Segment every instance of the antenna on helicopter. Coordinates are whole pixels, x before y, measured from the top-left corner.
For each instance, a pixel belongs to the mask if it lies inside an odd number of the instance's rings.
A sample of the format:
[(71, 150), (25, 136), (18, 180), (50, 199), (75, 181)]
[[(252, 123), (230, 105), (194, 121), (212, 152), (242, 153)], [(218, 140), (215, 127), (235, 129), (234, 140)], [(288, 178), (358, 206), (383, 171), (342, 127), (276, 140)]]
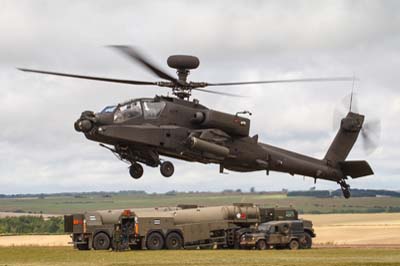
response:
[(355, 74), (353, 73), (352, 88), (350, 98), (350, 103), (349, 110), (351, 113), (352, 109), (353, 96), (355, 81), (356, 77), (355, 79)]

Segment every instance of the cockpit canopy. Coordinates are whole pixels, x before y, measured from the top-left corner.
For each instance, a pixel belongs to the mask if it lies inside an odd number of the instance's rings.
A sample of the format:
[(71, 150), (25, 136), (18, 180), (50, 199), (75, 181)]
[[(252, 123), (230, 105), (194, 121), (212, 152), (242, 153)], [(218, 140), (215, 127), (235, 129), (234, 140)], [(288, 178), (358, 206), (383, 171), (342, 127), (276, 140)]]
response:
[(144, 119), (154, 119), (158, 118), (165, 107), (166, 103), (162, 101), (155, 101), (152, 99), (143, 99), (139, 100), (133, 100), (120, 104), (117, 106), (108, 106), (100, 113), (114, 113), (114, 122), (121, 123), (134, 118), (138, 118), (143, 116)]
[(116, 108), (116, 106), (114, 105), (110, 106), (106, 106), (100, 113), (113, 113)]

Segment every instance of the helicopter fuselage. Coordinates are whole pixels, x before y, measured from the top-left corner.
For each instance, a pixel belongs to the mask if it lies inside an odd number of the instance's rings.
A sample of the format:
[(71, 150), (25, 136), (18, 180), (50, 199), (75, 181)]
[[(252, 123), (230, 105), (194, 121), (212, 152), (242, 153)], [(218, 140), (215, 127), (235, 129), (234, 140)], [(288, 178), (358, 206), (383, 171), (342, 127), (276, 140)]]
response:
[(331, 165), (325, 160), (321, 160), (258, 142), (258, 136), (249, 137), (250, 119), (241, 116), (229, 114), (209, 109), (195, 101), (191, 102), (172, 97), (161, 97), (157, 96), (153, 98), (136, 99), (115, 106), (107, 107), (101, 113), (83, 112), (81, 117), (75, 124), (76, 130), (84, 132), (87, 139), (114, 146), (110, 149), (122, 159), (132, 164), (140, 162), (152, 167), (158, 167), (162, 162), (159, 156), (165, 156), (193, 162), (220, 164), (220, 173), (225, 169), (235, 171), (244, 172), (264, 170), (267, 174), (271, 171), (285, 172), (292, 175), (297, 174), (311, 177), (338, 181), (344, 178), (342, 171), (336, 165)]

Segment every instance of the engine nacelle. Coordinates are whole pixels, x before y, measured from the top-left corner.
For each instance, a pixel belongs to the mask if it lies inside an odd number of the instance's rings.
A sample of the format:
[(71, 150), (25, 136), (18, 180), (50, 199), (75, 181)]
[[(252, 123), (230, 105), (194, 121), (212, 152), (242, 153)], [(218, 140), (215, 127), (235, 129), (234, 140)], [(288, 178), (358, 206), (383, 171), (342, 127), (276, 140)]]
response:
[(246, 118), (237, 115), (233, 115), (217, 111), (211, 110), (207, 110), (205, 113), (205, 118), (201, 125), (202, 127), (209, 128), (217, 128), (227, 133), (232, 135), (247, 136), (249, 135), (250, 124), (250, 120)]

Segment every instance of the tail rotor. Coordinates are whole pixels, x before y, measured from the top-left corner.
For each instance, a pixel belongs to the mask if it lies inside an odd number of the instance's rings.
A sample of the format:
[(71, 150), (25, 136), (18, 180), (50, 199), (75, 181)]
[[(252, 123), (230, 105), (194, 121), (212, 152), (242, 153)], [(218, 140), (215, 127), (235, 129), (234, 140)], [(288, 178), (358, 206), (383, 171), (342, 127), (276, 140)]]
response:
[[(363, 148), (364, 152), (368, 155), (372, 154), (379, 146), (380, 141), (381, 129), (381, 121), (377, 118), (372, 119), (366, 119), (362, 126), (361, 131), (361, 135), (363, 144)], [(355, 113), (359, 113), (357, 94), (353, 93), (346, 95), (336, 107), (335, 107), (333, 115), (333, 126), (335, 130), (339, 127), (343, 118), (350, 112)]]

